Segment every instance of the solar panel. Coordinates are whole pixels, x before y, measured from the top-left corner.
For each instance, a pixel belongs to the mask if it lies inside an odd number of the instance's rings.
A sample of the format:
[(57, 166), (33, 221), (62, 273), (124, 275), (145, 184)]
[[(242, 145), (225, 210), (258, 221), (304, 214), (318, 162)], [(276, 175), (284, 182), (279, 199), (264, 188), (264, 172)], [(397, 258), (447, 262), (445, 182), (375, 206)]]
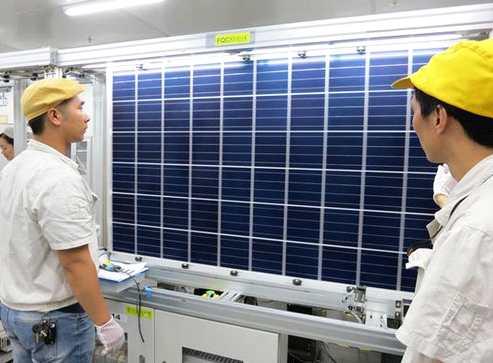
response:
[(403, 268), (405, 248), (413, 241), (426, 238), (425, 226), (436, 210), (431, 197), (435, 167), (428, 163), (410, 126), (409, 96), (407, 91), (390, 89), (390, 83), (427, 62), (436, 49), (419, 51), (397, 51), (360, 54), (335, 54), (322, 56), (268, 59), (172, 67), (113, 74), (113, 249), (117, 251), (269, 273), (394, 289), (414, 290), (415, 274)]

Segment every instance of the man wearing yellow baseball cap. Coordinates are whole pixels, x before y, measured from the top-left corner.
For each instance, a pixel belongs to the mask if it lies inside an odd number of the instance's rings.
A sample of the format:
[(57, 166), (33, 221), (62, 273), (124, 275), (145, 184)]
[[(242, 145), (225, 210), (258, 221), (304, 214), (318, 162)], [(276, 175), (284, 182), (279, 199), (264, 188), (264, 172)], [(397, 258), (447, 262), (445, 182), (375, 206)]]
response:
[(467, 362), (493, 362), (493, 219), (490, 212), (493, 201), (493, 39), (481, 41), (462, 41), (431, 58), (429, 62), (415, 73), (394, 83), (394, 88), (414, 88), (414, 94), (412, 100), (413, 126), (428, 160), (435, 163), (446, 163), (454, 180), (458, 181), (451, 191), (447, 204), (435, 214), (435, 220), (427, 226), (433, 242), (432, 254), (423, 279), (401, 327), (396, 334), (398, 339), (408, 347), (402, 361), (407, 363), (440, 362), (452, 363)]
[(79, 172), (78, 165), (68, 157), (72, 143), (82, 141), (89, 119), (83, 110), (83, 102), (79, 96), (84, 90), (84, 86), (75, 81), (67, 79), (46, 79), (31, 84), (24, 92), (21, 101), (23, 112), (33, 132), (33, 139), (29, 142), (28, 147), (3, 169), (0, 175), (0, 275), (1, 320), (12, 342), (14, 362), (91, 362), (95, 343), (94, 324), (99, 338), (107, 351), (118, 349), (123, 343), (124, 331), (111, 317), (99, 286), (97, 275), (97, 240), (94, 207), (96, 198)]

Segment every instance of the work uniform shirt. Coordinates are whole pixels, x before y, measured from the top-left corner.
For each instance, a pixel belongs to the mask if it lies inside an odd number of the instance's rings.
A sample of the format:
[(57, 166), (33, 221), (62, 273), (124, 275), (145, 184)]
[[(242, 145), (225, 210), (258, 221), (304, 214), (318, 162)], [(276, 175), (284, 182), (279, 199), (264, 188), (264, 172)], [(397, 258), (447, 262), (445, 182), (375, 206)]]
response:
[(13, 309), (28, 311), (50, 311), (76, 303), (75, 299), (58, 258), (57, 251), (70, 249), (89, 244), (94, 263), (97, 261), (97, 239), (94, 212), (95, 196), (79, 173), (77, 164), (67, 157), (45, 144), (31, 140), (26, 150), (21, 153), (0, 172), (0, 302)]
[[(459, 363), (493, 362), (493, 218), (492, 214), (493, 198), (493, 156), (489, 156), (477, 164), (464, 176), (451, 193), (448, 204), (435, 214), (435, 220), (428, 227), (431, 236), (438, 229), (440, 231), (434, 240), (432, 254), (420, 287), (415, 296), (402, 325), (396, 334), (398, 339), (408, 347), (402, 362), (409, 363), (419, 363), (440, 361), (446, 363)], [(460, 203), (452, 214), (456, 203)]]

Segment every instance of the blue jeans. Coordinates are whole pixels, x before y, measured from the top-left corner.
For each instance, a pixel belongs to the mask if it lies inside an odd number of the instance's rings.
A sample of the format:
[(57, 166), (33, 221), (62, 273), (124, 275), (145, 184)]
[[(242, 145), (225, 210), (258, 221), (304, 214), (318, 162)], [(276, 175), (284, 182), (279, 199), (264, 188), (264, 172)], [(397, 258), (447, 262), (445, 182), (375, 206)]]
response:
[[(13, 350), (13, 358), (15, 363), (43, 363), (47, 362), (54, 363), (91, 363), (95, 344), (95, 330), (94, 325), (86, 313), (70, 313), (55, 311), (45, 313), (20, 311), (11, 309), (1, 304), (0, 309), (1, 320), (5, 330), (12, 344)], [(43, 319), (56, 321), (56, 340), (54, 344), (50, 345), (35, 341), (33, 331), (33, 325), (40, 323)]]

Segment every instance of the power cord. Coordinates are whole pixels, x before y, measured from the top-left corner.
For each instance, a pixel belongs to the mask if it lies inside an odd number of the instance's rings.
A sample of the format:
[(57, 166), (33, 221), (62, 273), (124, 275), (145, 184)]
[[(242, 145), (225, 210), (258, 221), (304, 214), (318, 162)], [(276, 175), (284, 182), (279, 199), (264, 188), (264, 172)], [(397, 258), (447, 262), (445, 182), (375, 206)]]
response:
[(139, 283), (135, 277), (128, 272), (124, 270), (121, 266), (112, 264), (108, 257), (106, 260), (100, 264), (100, 268), (104, 269), (111, 272), (121, 272), (129, 276), (135, 283), (138, 292), (138, 296), (136, 304), (138, 324), (138, 329), (139, 333), (142, 343), (146, 343), (145, 342), (142, 331), (141, 324), (142, 300), (142, 290)]
[(122, 270), (125, 274), (126, 274), (135, 282), (138, 293), (138, 296), (136, 304), (137, 313), (138, 325), (138, 329), (139, 333), (142, 343), (146, 343), (145, 342), (143, 335), (141, 325), (141, 320), (142, 300), (142, 290), (139, 283), (136, 278), (127, 272)]

